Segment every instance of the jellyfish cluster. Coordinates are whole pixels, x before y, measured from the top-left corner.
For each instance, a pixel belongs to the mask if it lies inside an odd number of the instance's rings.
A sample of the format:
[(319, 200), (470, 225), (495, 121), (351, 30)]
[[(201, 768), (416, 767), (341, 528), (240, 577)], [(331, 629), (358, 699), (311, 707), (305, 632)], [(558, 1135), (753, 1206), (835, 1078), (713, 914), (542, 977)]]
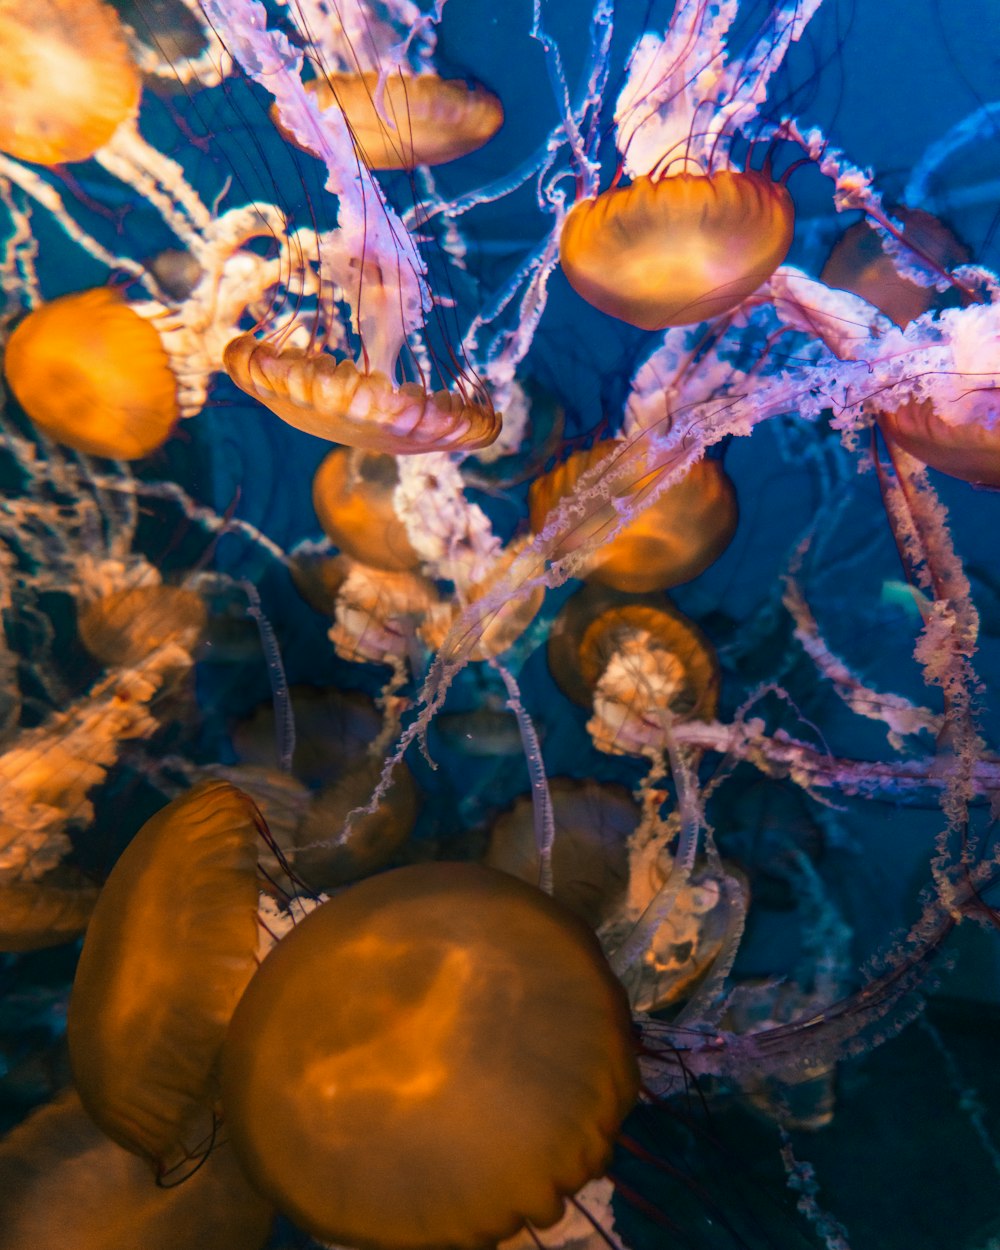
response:
[[(594, 0), (592, 12), (558, 0), (489, 7), (463, 0), (0, 0), (0, 1134), (0, 1250), (350, 1247), (367, 1250), (644, 1250), (648, 1247), (883, 1246), (1000, 1245), (995, 1079), (967, 1053), (997, 1035), (1000, 608), (1000, 217), (993, 217), (1000, 111), (988, 79), (941, 41), (939, 109), (879, 146), (852, 112), (854, 54), (901, 56), (931, 13), (857, 1), (857, 29), (833, 0)], [(945, 1091), (947, 1132), (969, 1142), (985, 1196), (958, 1201), (950, 1177), (917, 1179), (926, 1214), (858, 1196), (851, 1132), (895, 1157), (890, 1078), (879, 1132), (857, 1127), (882, 1055), (902, 1074), (912, 1036), (932, 1051), (920, 1082)], [(920, 1167), (948, 1156), (943, 1118), (906, 1157)]]

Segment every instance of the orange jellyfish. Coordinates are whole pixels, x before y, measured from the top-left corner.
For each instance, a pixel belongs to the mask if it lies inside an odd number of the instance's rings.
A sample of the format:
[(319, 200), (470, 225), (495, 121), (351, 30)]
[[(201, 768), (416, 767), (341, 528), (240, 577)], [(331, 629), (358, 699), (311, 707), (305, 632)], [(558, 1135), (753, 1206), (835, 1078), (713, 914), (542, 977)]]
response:
[(402, 274), (391, 274), (375, 261), (358, 262), (355, 283), (358, 305), (363, 308), (363, 347), (357, 362), (347, 358), (338, 360), (317, 342), (305, 348), (276, 339), (259, 339), (247, 332), (229, 342), (222, 357), (231, 381), (293, 427), (327, 440), (371, 451), (400, 455), (456, 450), (471, 451), (489, 445), (498, 437), (502, 423), (482, 385), (459, 372), (454, 391), (432, 388), (429, 379), (400, 381), (397, 375), (406, 337), (400, 314)]
[(406, 841), (413, 829), (421, 798), (410, 771), (403, 763), (394, 768), (391, 786), (373, 813), (359, 812), (348, 822), (348, 815), (366, 806), (381, 776), (382, 761), (368, 758), (315, 796), (297, 828), (288, 853), (296, 871), (313, 889), (328, 890), (357, 880), (386, 864)]
[(637, 327), (650, 331), (696, 323), (729, 312), (755, 291), (784, 260), (792, 240), (795, 207), (785, 186), (761, 172), (721, 170), (707, 175), (684, 172), (656, 179), (642, 174), (625, 187), (614, 187), (596, 197), (579, 201), (565, 219), (560, 240), (560, 261), (570, 285), (594, 307)]
[(159, 584), (125, 588), (89, 601), (79, 610), (78, 625), (80, 639), (88, 652), (106, 666), (136, 667), (156, 650), (171, 645), (175, 646), (189, 658), (200, 640), (207, 622), (207, 611), (201, 596), (194, 591), (180, 587)]
[[(867, 220), (861, 220), (845, 231), (834, 246), (820, 274), (821, 281), (829, 286), (856, 294), (876, 307), (899, 326), (904, 327), (921, 314), (941, 305), (942, 297), (933, 287), (920, 286), (901, 275), (884, 249), (879, 234)], [(969, 253), (944, 224), (928, 212), (896, 207), (892, 215), (904, 225), (904, 241), (945, 271), (969, 262)]]
[(0, 0), (0, 150), (20, 160), (50, 165), (87, 159), (108, 142), (118, 127), (137, 112), (141, 85), (118, 13), (102, 0), (32, 0), (28, 5), (15, 0)]
[(222, 1250), (255, 1250), (265, 1242), (273, 1219), (270, 1206), (256, 1194), (241, 1173), (230, 1147), (220, 1143), (201, 1168), (181, 1185), (158, 1187), (146, 1164), (105, 1136), (86, 1114), (75, 1091), (68, 1090), (37, 1111), (0, 1142), (0, 1250), (52, 1250), (56, 1247), (71, 1247), (75, 1250), (185, 1250), (193, 1246)]
[(306, 83), (321, 110), (336, 106), (343, 112), (358, 154), (370, 170), (411, 170), (421, 165), (440, 165), (479, 149), (495, 135), (504, 121), (503, 106), (496, 96), (480, 85), (471, 85), (463, 80), (443, 80), (434, 71), (416, 75), (397, 71), (383, 78), (376, 70), (362, 73), (333, 72)]
[(73, 887), (42, 881), (15, 881), (0, 881), (0, 952), (28, 951), (54, 946), (78, 937), (85, 929), (96, 904), (99, 892), (96, 888), (84, 886)]
[(101, 894), (83, 946), (68, 1013), (68, 1040), (74, 1077), (85, 1108), (100, 1128), (123, 1147), (151, 1159), (162, 1171), (210, 1140), (215, 1098), (215, 1065), (230, 1016), (254, 969), (257, 940), (256, 845), (259, 815), (249, 798), (227, 782), (211, 781), (198, 785), (148, 820), (119, 859)]
[(473, 864), (433, 863), (398, 869), (364, 881), (315, 909), (281, 942), (254, 977), (235, 1013), (224, 1048), (222, 1082), (227, 1131), (249, 1178), (299, 1225), (316, 1237), (369, 1250), (483, 1250), (528, 1222), (544, 1228), (560, 1218), (565, 1197), (605, 1170), (619, 1126), (636, 1098), (638, 1081), (627, 1003), (588, 928), (539, 891), (507, 875)]
[[(553, 898), (595, 929), (618, 905), (625, 889), (628, 875), (627, 839), (639, 822), (639, 809), (623, 786), (559, 777), (548, 780), (556, 835), (552, 847)], [(485, 863), (535, 885), (539, 878), (539, 860), (531, 795), (518, 798), (510, 809), (499, 817), (491, 829)]]
[(663, 748), (671, 719), (712, 719), (717, 705), (719, 686), (718, 664), (712, 646), (695, 624), (664, 601), (652, 596), (632, 601), (601, 588), (588, 588), (569, 599), (552, 626), (548, 646), (549, 669), (560, 688), (577, 703), (594, 708), (588, 727), (597, 749), (613, 754), (642, 754)]
[(13, 331), (6, 347), (4, 370), (11, 389), (35, 425), (58, 442), (81, 452), (126, 461), (149, 455), (166, 441), (179, 415), (177, 383), (156, 329), (107, 287), (62, 296), (32, 311)]
[[(579, 572), (580, 576), (624, 592), (639, 594), (665, 589), (690, 581), (712, 564), (727, 547), (735, 531), (738, 515), (734, 485), (718, 460), (703, 459), (694, 464), (681, 481), (663, 491), (655, 501), (640, 512), (611, 540), (602, 542)], [(564, 497), (572, 493), (581, 476), (597, 464), (620, 451), (626, 444), (612, 439), (573, 454), (547, 474), (533, 481), (528, 495), (531, 526), (537, 534), (544, 526), (548, 515)], [(593, 509), (560, 541), (555, 553), (558, 559), (608, 532), (620, 519), (613, 503), (607, 502)], [(631, 486), (627, 493), (638, 505), (654, 486), (662, 471), (653, 471)]]
[(408, 539), (405, 525), (393, 508), (393, 493), (398, 481), (396, 462), (393, 456), (353, 449), (335, 449), (321, 463), (313, 478), (313, 504), (322, 529), (344, 554), (370, 567), (395, 572), (416, 569), (420, 559)]

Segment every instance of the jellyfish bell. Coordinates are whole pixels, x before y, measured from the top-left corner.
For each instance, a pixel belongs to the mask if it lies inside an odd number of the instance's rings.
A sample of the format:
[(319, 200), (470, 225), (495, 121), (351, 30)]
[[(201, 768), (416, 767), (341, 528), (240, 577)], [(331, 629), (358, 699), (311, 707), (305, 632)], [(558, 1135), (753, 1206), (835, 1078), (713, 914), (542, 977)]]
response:
[[(652, 503), (642, 507), (643, 498), (654, 489), (664, 470), (653, 470), (621, 492), (636, 506), (636, 513), (612, 539), (600, 541), (620, 520), (618, 509), (612, 501), (593, 507), (571, 531), (562, 537), (554, 554), (560, 558), (588, 542), (601, 541), (578, 573), (582, 577), (634, 595), (667, 589), (691, 580), (712, 564), (727, 547), (735, 532), (738, 515), (735, 489), (720, 460), (704, 458), (693, 464), (683, 479), (662, 491)], [(596, 465), (624, 451), (628, 445), (617, 439), (597, 442), (591, 449), (574, 453), (554, 469), (532, 483), (529, 493), (529, 514), (533, 531), (541, 532), (551, 511), (575, 489), (581, 477)]]
[(560, 240), (560, 262), (570, 285), (594, 307), (634, 326), (651, 331), (697, 323), (733, 310), (767, 280), (786, 257), (793, 236), (794, 206), (786, 187), (762, 172), (721, 169), (710, 174), (683, 172), (657, 178), (642, 174), (625, 187), (614, 187), (593, 198), (579, 201), (565, 219)]
[(282, 941), (254, 977), (234, 1015), (224, 1050), (222, 1076), (227, 1132), (250, 1179), (310, 1235), (369, 1250), (479, 1250), (529, 1223), (544, 1228), (562, 1216), (563, 1199), (605, 1170), (617, 1130), (636, 1097), (638, 1081), (627, 1004), (592, 934), (546, 895), (504, 874), (477, 865), (437, 863), (397, 869), (360, 883), (317, 908)]
[(105, 1136), (85, 1112), (77, 1093), (69, 1088), (27, 1118), (0, 1141), (0, 1250), (52, 1249), (67, 1245), (79, 1250), (181, 1250), (198, 1245), (218, 1250), (255, 1250), (265, 1242), (272, 1220), (271, 1207), (250, 1188), (228, 1146), (220, 1144), (198, 1171), (182, 1185), (158, 1186), (145, 1163)]
[[(556, 835), (552, 845), (553, 898), (594, 929), (613, 911), (624, 892), (628, 873), (627, 839), (639, 822), (639, 809), (624, 786), (557, 776), (548, 780)], [(488, 865), (535, 885), (539, 879), (540, 867), (531, 795), (521, 797), (493, 823), (485, 860)]]
[(1000, 394), (998, 394), (992, 422), (981, 421), (953, 422), (940, 413), (932, 400), (909, 400), (890, 410), (880, 411), (877, 418), (879, 428), (890, 444), (895, 444), (914, 457), (944, 474), (976, 485), (1000, 489)]
[[(902, 328), (924, 313), (942, 304), (942, 296), (931, 286), (918, 285), (901, 274), (884, 248), (880, 235), (868, 221), (864, 219), (849, 228), (836, 242), (821, 271), (820, 278), (826, 285), (850, 292), (867, 300)], [(894, 218), (903, 223), (903, 244), (918, 249), (919, 255), (928, 259), (945, 271), (970, 262), (970, 254), (943, 222), (925, 211), (897, 207), (892, 210)]]
[(215, 1101), (214, 1068), (230, 1015), (254, 970), (257, 941), (256, 847), (259, 817), (252, 802), (231, 784), (210, 780), (195, 787), (148, 820), (120, 857), (103, 889), (88, 930), (74, 982), (67, 1023), (71, 1065), (83, 1104), (98, 1126), (120, 1146), (145, 1156), (163, 1171), (210, 1140)]
[(36, 881), (0, 881), (0, 952), (15, 952), (42, 949), (73, 940), (85, 931), (100, 892), (92, 886), (69, 886), (48, 880)]
[(101, 0), (33, 0), (29, 5), (16, 0), (0, 0), (0, 150), (19, 160), (48, 165), (85, 160), (106, 144), (121, 124), (136, 115), (141, 89), (141, 79), (131, 57), (120, 18), (112, 7)]
[[(379, 171), (410, 170), (422, 165), (437, 166), (478, 150), (496, 134), (505, 119), (501, 101), (483, 86), (459, 80), (444, 80), (432, 71), (416, 74), (399, 70), (385, 74), (370, 70), (362, 73), (328, 72), (305, 83), (320, 109), (337, 108), (343, 112), (359, 156), (369, 169)], [(282, 130), (286, 137), (296, 141), (287, 131)]]
[(398, 516), (393, 505), (393, 494), (399, 479), (395, 458), (385, 454), (341, 448), (328, 453), (313, 477), (313, 504), (322, 529), (346, 555), (370, 567), (399, 572), (416, 569), (420, 561), (407, 536), (405, 524)]
[(177, 648), (179, 661), (186, 655), (188, 663), (207, 625), (207, 611), (202, 597), (193, 590), (161, 583), (120, 589), (90, 600), (80, 610), (77, 624), (81, 641), (88, 652), (106, 666), (136, 667), (156, 650), (169, 646)]
[(329, 248), (344, 291), (351, 291), (355, 306), (354, 319), (362, 345), (358, 359), (338, 358), (313, 339), (305, 347), (277, 336), (258, 340), (252, 332), (239, 335), (226, 346), (222, 360), (232, 382), (292, 426), (323, 439), (374, 452), (403, 455), (435, 451), (472, 451), (490, 444), (499, 436), (501, 420), (481, 383), (458, 370), (452, 389), (434, 388), (429, 377), (399, 381), (400, 359), (407, 354), (407, 331), (416, 309), (401, 309), (412, 295), (406, 257), (365, 258), (362, 262), (344, 256), (350, 244), (346, 239)]
[(149, 455), (165, 443), (179, 416), (177, 382), (156, 329), (110, 288), (98, 288), (59, 297), (37, 308), (21, 321), (8, 339), (3, 367), (10, 388), (35, 425), (56, 441), (83, 453), (128, 461)]

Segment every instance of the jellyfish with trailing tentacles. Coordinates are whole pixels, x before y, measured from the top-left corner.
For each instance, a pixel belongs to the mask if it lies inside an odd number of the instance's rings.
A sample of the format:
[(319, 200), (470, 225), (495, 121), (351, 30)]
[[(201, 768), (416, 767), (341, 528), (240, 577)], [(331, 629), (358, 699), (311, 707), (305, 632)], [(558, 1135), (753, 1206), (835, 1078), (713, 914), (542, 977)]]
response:
[[(879, 197), (871, 175), (792, 118), (823, 114), (831, 46), (849, 89), (861, 36), (841, 30), (828, 3), (596, 3), (576, 31), (558, 4), (497, 9), (489, 34), (464, 0), (257, 3), (117, 0), (143, 89), (130, 165), (117, 134), (67, 168), (0, 158), (0, 340), (56, 315), (64, 290), (125, 308), (166, 362), (178, 416), (199, 416), (129, 466), (93, 464), (90, 449), (54, 448), (26, 402), (11, 395), (0, 438), (0, 823), (6, 848), (0, 938), (19, 952), (80, 932), (111, 862), (147, 811), (209, 778), (245, 788), (272, 829), (241, 827), (242, 853), (260, 858), (256, 928), (235, 961), (290, 985), (310, 918), (391, 880), (399, 863), (481, 858), (495, 816), (520, 794), (515, 868), (546, 892), (580, 903), (631, 1010), (645, 1105), (620, 1129), (606, 1179), (581, 1166), (558, 1187), (567, 1218), (538, 1234), (529, 1223), (507, 1244), (646, 1250), (668, 1239), (748, 1246), (727, 1154), (722, 1184), (698, 1127), (673, 1154), (669, 1132), (705, 1103), (725, 1140), (735, 1100), (749, 1103), (795, 1194), (762, 1218), (775, 1244), (849, 1244), (854, 1207), (838, 1186), (834, 1147), (798, 1136), (834, 1117), (851, 1124), (852, 1083), (833, 1080), (845, 1057), (871, 1049), (912, 1017), (951, 934), (995, 927), (996, 852), (988, 812), (1000, 790), (994, 715), (997, 613), (987, 494), (948, 483), (950, 520), (922, 461), (936, 442), (982, 475), (996, 419), (996, 279), (981, 265), (933, 253)], [(821, 275), (835, 209), (861, 211), (923, 312), (891, 320)], [(511, 124), (474, 155), (426, 168), (455, 136), (420, 133), (424, 94), (443, 82), (457, 107), (484, 97), (454, 78), (456, 65), (499, 87)], [(214, 1082), (220, 1017), (188, 996), (196, 970), (171, 960), (170, 998), (211, 1030), (188, 1090), (198, 1109), (187, 1153), (229, 1134)], [(345, 765), (340, 734), (300, 701), (301, 684), (372, 696), (366, 741)], [(282, 1034), (277, 1052), (261, 1057), (256, 1025), (231, 1044), (276, 1080), (288, 1076), (312, 1001), (291, 1017), (265, 988), (259, 1018)], [(258, 1184), (286, 1195), (291, 1183), (255, 1133), (280, 1103), (298, 1132), (295, 1072), (261, 1117), (234, 1101)], [(180, 836), (158, 922), (210, 923), (194, 899), (197, 858)], [(629, 819), (593, 837), (586, 805), (567, 802), (567, 774), (588, 794), (613, 782), (630, 790)], [(410, 1154), (385, 1182), (404, 1223), (432, 1187)], [(533, 1209), (518, 1182), (473, 1187), (495, 1199), (492, 1243)], [(954, 1117), (974, 1105), (954, 1056), (920, 1066), (924, 1090), (951, 1082)], [(802, 152), (813, 165), (796, 183), (795, 268), (779, 258), (792, 224), (781, 172)], [(230, 343), (241, 381), (281, 410), (276, 421), (217, 376)], [(742, 800), (760, 784), (795, 797), (755, 823)], [(409, 1058), (428, 1030), (397, 1043), (403, 1008), (391, 997), (383, 1046)], [(121, 999), (99, 994), (85, 957), (79, 987), (102, 1027)], [(357, 1242), (405, 1243), (369, 1209), (352, 1226)], [(620, 319), (589, 316), (555, 273), (563, 270)], [(866, 1088), (894, 1091), (893, 1124), (919, 1103), (886, 1071)], [(902, 199), (948, 217), (950, 185), (915, 195), (913, 178)], [(235, 727), (267, 698), (266, 751)], [(969, 185), (951, 203), (978, 259), (989, 230), (968, 231)], [(107, 390), (143, 398), (120, 359), (108, 365)], [(365, 1103), (344, 1166), (374, 1140)], [(167, 55), (182, 55), (183, 93), (162, 90)], [(413, 1006), (439, 1031), (455, 1000)], [(433, 922), (475, 918), (451, 893)], [(56, 986), (45, 1025), (57, 1045), (64, 1003)], [(345, 1237), (308, 1199), (302, 1223)], [(928, 883), (925, 899), (882, 888), (882, 880)], [(560, 984), (518, 1032), (531, 1042)], [(431, 1158), (464, 1141), (428, 1128)], [(473, 428), (497, 426), (484, 395), (505, 420), (489, 449)], [(838, 119), (838, 134), (875, 164), (870, 147)], [(300, 427), (358, 443), (331, 452)], [(383, 1043), (350, 1035), (347, 1062)], [(13, 1074), (22, 1058), (3, 1033), (0, 1058)], [(377, 1014), (368, 977), (354, 1019)], [(890, 413), (910, 423), (884, 454)], [(560, 1043), (555, 1070), (569, 1072), (575, 1038)], [(4, 965), (31, 981), (34, 955)], [(108, 937), (101, 906), (87, 949)], [(501, 1145), (479, 1117), (475, 1145)], [(315, 471), (333, 487), (309, 506)], [(326, 904), (314, 894), (362, 878)], [(464, 1077), (459, 1118), (480, 1080)], [(403, 962), (424, 918), (406, 925)], [(989, 107), (976, 126), (991, 153)], [(426, 1067), (404, 1089), (418, 1103)], [(670, 1228), (638, 1226), (640, 1208)], [(323, 104), (326, 80), (346, 107)], [(898, 142), (893, 168), (916, 159)], [(17, 351), (4, 374), (16, 390)]]

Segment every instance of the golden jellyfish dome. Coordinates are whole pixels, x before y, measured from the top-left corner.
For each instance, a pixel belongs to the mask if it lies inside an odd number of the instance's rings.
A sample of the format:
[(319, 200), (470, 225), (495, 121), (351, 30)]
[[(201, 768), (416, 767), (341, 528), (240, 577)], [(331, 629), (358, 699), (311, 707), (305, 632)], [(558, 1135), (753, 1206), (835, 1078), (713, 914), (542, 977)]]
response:
[(135, 667), (160, 647), (173, 645), (190, 657), (204, 632), (208, 612), (200, 595), (185, 588), (160, 584), (125, 588), (93, 600), (83, 606), (78, 616), (78, 630), (82, 643), (89, 653), (106, 666)]
[(0, 952), (16, 952), (41, 949), (67, 942), (79, 936), (85, 929), (96, 904), (99, 892), (96, 888), (85, 886), (74, 887), (54, 884), (47, 881), (2, 881), (0, 885)]
[(113, 1141), (164, 1166), (209, 1136), (215, 1100), (214, 1069), (230, 1016), (254, 970), (257, 941), (256, 848), (259, 816), (249, 798), (227, 782), (212, 780), (195, 787), (148, 820), (120, 857), (101, 893), (83, 945), (68, 1013), (68, 1042), (75, 1081), (87, 1112)]
[(0, 0), (0, 149), (17, 159), (50, 166), (87, 159), (110, 140), (117, 127), (137, 111), (141, 86), (117, 12), (102, 0)]
[(930, 400), (920, 401), (911, 399), (891, 412), (880, 412), (878, 416), (879, 427), (887, 439), (926, 464), (942, 473), (967, 482), (1000, 489), (1000, 403), (993, 425), (978, 422), (950, 423), (939, 416)]
[(595, 308), (645, 330), (656, 330), (696, 323), (732, 310), (769, 278), (786, 257), (793, 235), (794, 207), (787, 189), (763, 173), (721, 170), (709, 175), (682, 173), (654, 180), (642, 175), (625, 187), (615, 187), (594, 198), (578, 202), (566, 217), (560, 240), (560, 260), (570, 285)]
[(370, 567), (399, 572), (415, 569), (420, 561), (408, 539), (405, 525), (396, 514), (393, 504), (393, 494), (399, 479), (395, 457), (385, 454), (342, 448), (329, 452), (314, 474), (312, 492), (314, 508), (323, 531), (346, 555)]
[(266, 1241), (273, 1216), (270, 1206), (250, 1188), (228, 1146), (218, 1142), (209, 1157), (183, 1184), (158, 1186), (147, 1164), (105, 1136), (85, 1112), (76, 1093), (68, 1089), (47, 1105), (37, 1110), (0, 1141), (0, 1250), (53, 1250), (57, 1247), (71, 1247), (75, 1250), (184, 1250), (195, 1246), (213, 1250), (256, 1250)]
[(454, 393), (444, 390), (431, 391), (419, 382), (396, 383), (390, 375), (391, 362), (370, 371), (350, 360), (338, 360), (321, 350), (278, 345), (246, 333), (230, 341), (222, 355), (228, 376), (241, 389), (295, 428), (332, 442), (395, 455), (454, 450), (473, 451), (497, 440), (502, 422), (483, 390), (462, 381)]
[[(670, 588), (694, 579), (713, 563), (729, 545), (737, 526), (738, 512), (735, 489), (720, 461), (705, 458), (693, 464), (683, 480), (668, 488), (623, 527), (615, 538), (601, 543), (577, 575), (627, 593), (641, 594)], [(529, 493), (529, 514), (533, 532), (541, 532), (551, 511), (575, 489), (580, 478), (595, 465), (626, 447), (620, 440), (607, 440), (569, 456), (564, 462), (532, 483)], [(613, 502), (597, 500), (556, 549), (556, 557), (563, 557), (590, 540), (600, 540), (620, 519)], [(649, 473), (633, 484), (626, 493), (639, 504), (654, 486), (662, 470)]]
[(319, 1238), (370, 1250), (482, 1250), (529, 1222), (543, 1228), (560, 1219), (564, 1198), (604, 1171), (618, 1127), (637, 1096), (638, 1079), (627, 1003), (591, 932), (544, 894), (502, 873), (472, 864), (433, 863), (398, 869), (364, 881), (318, 907), (283, 940), (260, 968), (235, 1012), (223, 1054), (222, 1083), (227, 1132), (250, 1179), (302, 1228)]
[(445, 80), (432, 72), (416, 75), (395, 71), (381, 79), (377, 70), (360, 73), (332, 73), (306, 83), (321, 110), (336, 106), (343, 112), (359, 155), (370, 170), (411, 170), (420, 165), (439, 165), (478, 150), (496, 134), (505, 119), (501, 101), (484, 87), (459, 80)]
[(129, 461), (150, 454), (165, 442), (179, 415), (176, 380), (156, 329), (107, 287), (62, 296), (32, 311), (13, 331), (6, 347), (4, 370), (11, 389), (35, 425), (58, 442), (82, 453)]
[(373, 812), (358, 811), (366, 807), (380, 779), (382, 762), (368, 757), (314, 797), (296, 831), (289, 855), (296, 873), (314, 889), (329, 890), (354, 881), (385, 865), (408, 839), (415, 823), (420, 804), (420, 796), (410, 770), (401, 762), (394, 770), (390, 787)]
[[(941, 306), (942, 296), (932, 287), (920, 286), (901, 275), (884, 249), (878, 231), (863, 219), (846, 230), (833, 247), (820, 275), (821, 281), (827, 285), (860, 296), (904, 328), (914, 319), (932, 308)], [(903, 223), (905, 241), (946, 271), (969, 262), (970, 257), (967, 250), (944, 224), (928, 212), (897, 207), (892, 214)]]
[[(617, 906), (625, 890), (628, 878), (627, 840), (638, 824), (640, 811), (625, 787), (564, 777), (550, 778), (549, 786), (555, 830), (552, 852), (553, 898), (595, 929)], [(540, 877), (532, 797), (528, 795), (518, 798), (512, 807), (498, 818), (491, 829), (485, 863), (535, 885)]]

